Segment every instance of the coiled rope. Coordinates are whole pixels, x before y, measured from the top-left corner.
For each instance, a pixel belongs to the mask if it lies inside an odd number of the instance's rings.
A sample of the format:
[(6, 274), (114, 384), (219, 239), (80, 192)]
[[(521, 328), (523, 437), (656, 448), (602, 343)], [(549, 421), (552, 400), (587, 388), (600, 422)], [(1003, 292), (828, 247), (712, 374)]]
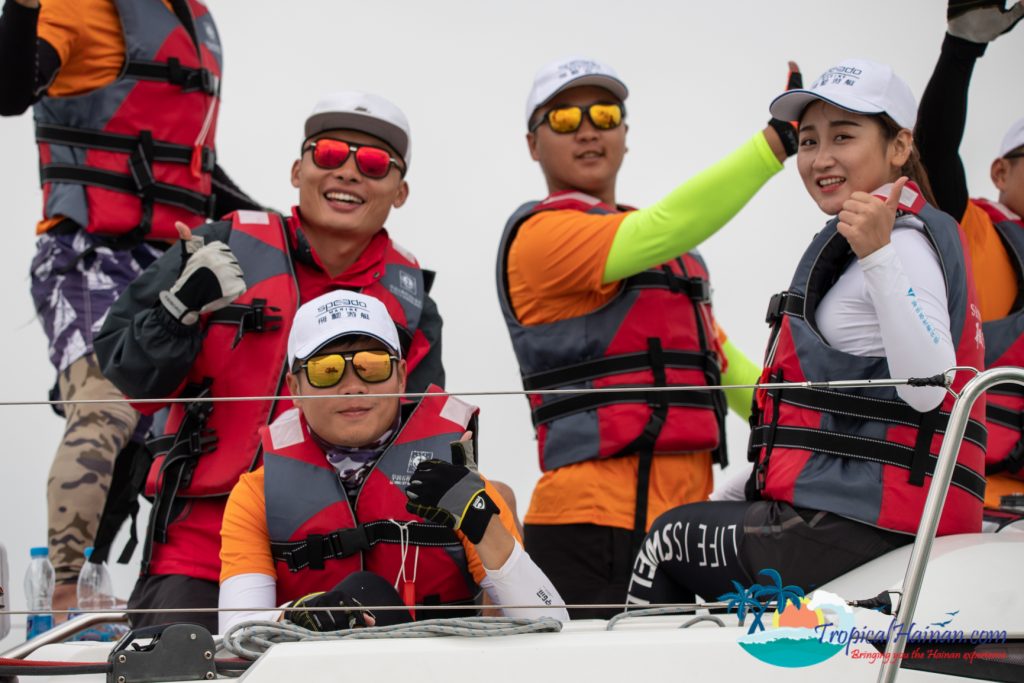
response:
[(537, 619), (502, 617), (469, 617), (453, 619), (436, 619), (388, 626), (338, 630), (331, 632), (312, 631), (287, 622), (257, 621), (246, 621), (232, 627), (223, 635), (222, 648), (241, 658), (255, 660), (275, 644), (288, 642), (440, 637), (445, 636), (486, 637), (562, 631), (562, 622), (550, 617), (542, 617)]

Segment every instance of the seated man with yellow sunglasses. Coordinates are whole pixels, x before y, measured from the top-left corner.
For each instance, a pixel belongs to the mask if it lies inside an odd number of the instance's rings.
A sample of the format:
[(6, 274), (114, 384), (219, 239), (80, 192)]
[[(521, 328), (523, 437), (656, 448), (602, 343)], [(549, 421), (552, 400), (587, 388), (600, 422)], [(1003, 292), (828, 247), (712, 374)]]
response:
[[(478, 410), (432, 385), (423, 399), (403, 404), (398, 396), (406, 390), (407, 363), (402, 354), (397, 329), (382, 301), (365, 294), (336, 289), (299, 307), (288, 338), (288, 386), (294, 406), (261, 431), (265, 465), (241, 478), (230, 495), (222, 525), (220, 608), (265, 607), (265, 612), (220, 612), (220, 632), (247, 619), (278, 619), (284, 606), (284, 618), (316, 631), (331, 631), (358, 625), (386, 625), (418, 619), (475, 614), (482, 588), (492, 604), (521, 606), (504, 612), (508, 616), (547, 616), (568, 619), (560, 598), (548, 579), (521, 548), (513, 515), (503, 499), (475, 468), (472, 437)], [(443, 605), (464, 605), (464, 611), (431, 609)]]
[[(499, 298), (527, 390), (615, 387), (619, 385), (713, 385), (756, 380), (760, 370), (727, 341), (713, 320), (706, 266), (693, 249), (735, 215), (796, 149), (796, 134), (789, 122), (775, 121), (716, 164), (681, 185), (651, 206), (637, 211), (617, 204), (616, 181), (626, 150), (626, 86), (611, 67), (586, 57), (555, 60), (538, 71), (526, 105), (527, 143), (547, 182), (549, 197), (520, 206), (507, 223), (497, 259)], [(634, 556), (649, 521), (676, 505), (706, 500), (711, 491), (713, 459), (725, 465), (723, 431), (726, 398), (718, 392), (651, 392), (644, 394), (608, 391), (567, 396), (530, 396), (543, 473), (525, 518), (525, 545), (570, 604), (623, 603)], [(726, 397), (735, 411), (749, 414), (751, 392), (738, 391)], [(574, 612), (573, 616), (609, 616), (615, 609)]]

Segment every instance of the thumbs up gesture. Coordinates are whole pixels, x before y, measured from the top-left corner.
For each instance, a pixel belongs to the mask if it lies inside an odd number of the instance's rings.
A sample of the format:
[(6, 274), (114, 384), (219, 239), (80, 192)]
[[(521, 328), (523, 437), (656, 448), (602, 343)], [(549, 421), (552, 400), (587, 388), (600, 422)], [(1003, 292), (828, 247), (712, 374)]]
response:
[(903, 188), (908, 181), (907, 177), (903, 176), (893, 183), (888, 197), (884, 202), (879, 198), (864, 192), (854, 192), (844, 203), (842, 209), (838, 215), (838, 230), (847, 240), (858, 259), (863, 259), (889, 243), (895, 220), (900, 198)]

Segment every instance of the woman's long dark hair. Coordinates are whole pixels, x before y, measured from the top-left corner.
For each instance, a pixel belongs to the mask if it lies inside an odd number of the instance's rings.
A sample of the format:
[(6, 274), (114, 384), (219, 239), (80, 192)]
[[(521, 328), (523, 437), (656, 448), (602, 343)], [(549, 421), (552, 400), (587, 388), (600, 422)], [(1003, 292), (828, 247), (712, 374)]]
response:
[[(920, 154), (915, 143), (911, 142), (911, 154), (900, 170), (901, 175), (906, 176), (918, 185), (927, 201), (935, 207), (936, 203), (927, 173), (921, 160)], [(888, 143), (894, 140), (903, 128), (885, 112), (874, 117), (878, 120), (882, 128), (883, 136)]]

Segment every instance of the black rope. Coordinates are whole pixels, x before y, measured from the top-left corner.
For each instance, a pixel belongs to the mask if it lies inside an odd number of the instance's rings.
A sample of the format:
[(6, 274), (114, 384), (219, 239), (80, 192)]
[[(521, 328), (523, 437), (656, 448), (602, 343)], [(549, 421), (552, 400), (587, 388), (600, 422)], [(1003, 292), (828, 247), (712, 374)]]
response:
[(930, 387), (930, 386), (947, 388), (947, 380), (945, 374), (938, 374), (930, 377), (918, 378), (909, 378), (906, 380), (908, 385), (914, 387)]

